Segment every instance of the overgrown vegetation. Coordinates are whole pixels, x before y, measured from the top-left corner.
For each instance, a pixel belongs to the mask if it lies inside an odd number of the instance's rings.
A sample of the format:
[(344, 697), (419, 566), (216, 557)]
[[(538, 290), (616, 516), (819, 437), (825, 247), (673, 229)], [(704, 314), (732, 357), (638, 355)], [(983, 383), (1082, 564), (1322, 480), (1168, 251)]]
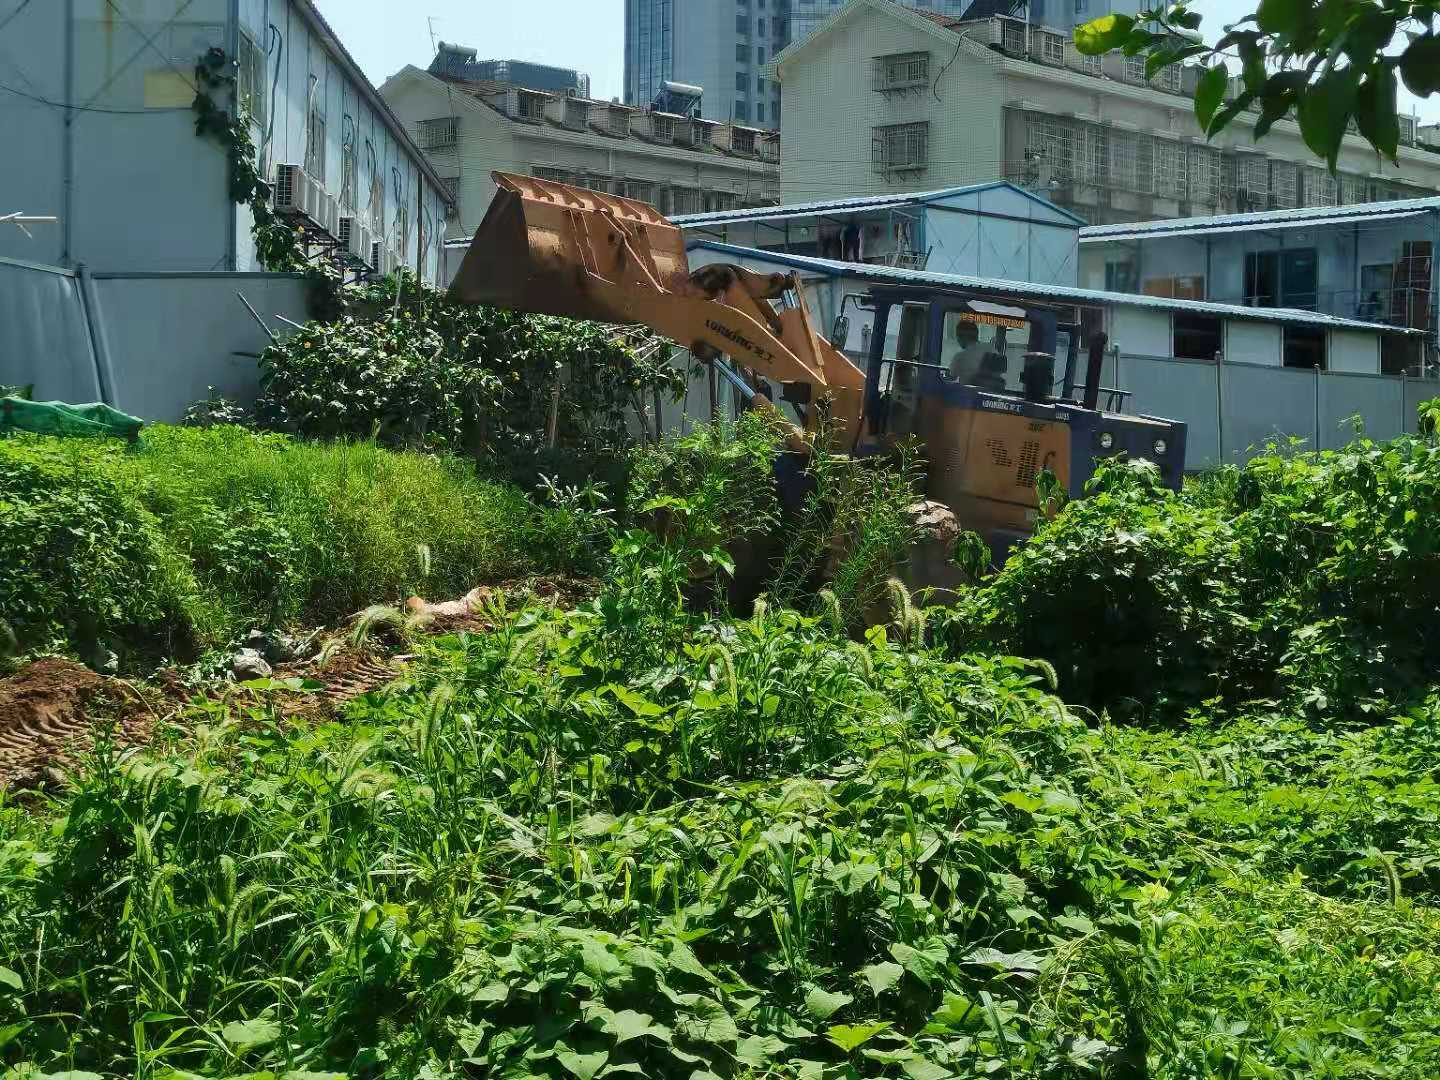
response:
[(1433, 524), (1440, 509), (1440, 448), (1431, 437), (1403, 437), (1383, 445), (1362, 439), (1341, 451), (1268, 454), (1178, 493), (1167, 492), (1144, 464), (1111, 466), (1095, 476), (1090, 495), (1044, 526), (989, 585), (951, 616), (941, 633), (957, 650), (995, 646), (1053, 662), (1071, 700), (1143, 715), (1171, 716), (1190, 707), (1229, 707), (1269, 700), (1321, 716), (1379, 713), (1433, 686), (1434, 648), (1440, 637), (1440, 537)]
[(330, 622), (380, 600), (401, 599), (411, 591), (459, 596), (482, 581), (574, 567), (588, 557), (566, 511), (541, 509), (513, 488), (479, 479), (473, 466), (454, 458), (387, 451), (369, 443), (306, 444), (228, 426), (200, 429), (149, 428), (138, 447), (33, 437), (0, 440), (0, 613), (23, 651), (72, 648), (87, 657), (101, 645), (123, 655), (182, 656), (223, 643), (254, 626)]
[[(797, 520), (768, 555), (779, 585), (820, 571), (833, 587), (783, 607), (775, 590), (746, 618), (694, 600), (696, 573), (724, 573), (735, 533), (771, 531), (780, 504), (764, 467), (775, 435), (753, 418), (670, 442), (636, 460), (629, 507), (652, 528), (583, 526), (614, 541), (602, 592), (577, 610), (493, 608), (494, 633), (409, 640), (421, 656), (397, 685), (354, 701), (339, 723), (293, 721), (266, 688), (203, 706), (152, 751), (120, 756), (101, 745), (61, 793), (0, 812), (0, 1065), (8, 1080), (66, 1076), (371, 1078), (680, 1076), (697, 1080), (1002, 1077), (1129, 1080), (1427, 1078), (1440, 1074), (1440, 775), (1440, 691), (1421, 650), (1435, 638), (1433, 514), (1440, 459), (1427, 437), (1316, 455), (1274, 454), (1171, 495), (1140, 467), (1110, 466), (990, 583), (924, 621), (903, 585), (882, 580), (889, 623), (860, 631), (877, 598), (843, 585), (880, 574), (912, 489), (904, 471), (816, 473)], [(177, 433), (179, 441), (241, 437), (219, 428)]]

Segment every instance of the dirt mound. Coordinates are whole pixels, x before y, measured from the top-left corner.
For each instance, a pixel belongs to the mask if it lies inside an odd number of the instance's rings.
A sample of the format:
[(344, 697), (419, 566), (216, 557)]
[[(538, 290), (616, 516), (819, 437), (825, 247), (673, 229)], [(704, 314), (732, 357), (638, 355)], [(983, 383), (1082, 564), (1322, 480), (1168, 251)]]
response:
[(118, 742), (126, 744), (147, 740), (154, 721), (149, 711), (123, 683), (100, 676), (79, 663), (59, 658), (46, 658), (32, 662), (0, 682), (0, 788), (31, 786), (45, 779), (92, 745), (97, 728), (108, 727)]

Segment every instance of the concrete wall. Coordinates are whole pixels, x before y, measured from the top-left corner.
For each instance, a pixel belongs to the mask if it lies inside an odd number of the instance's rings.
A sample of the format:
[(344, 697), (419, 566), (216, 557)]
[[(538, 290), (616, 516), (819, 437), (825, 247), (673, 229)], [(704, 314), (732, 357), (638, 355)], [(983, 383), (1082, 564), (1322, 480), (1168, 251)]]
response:
[(241, 292), (277, 332), (286, 330), (276, 315), (298, 322), (306, 318), (307, 285), (297, 277), (265, 274), (197, 273), (98, 274), (86, 281), (76, 272), (0, 260), (0, 384), (35, 384), (35, 397), (81, 403), (101, 400), (150, 421), (175, 421), (210, 389), (244, 405), (253, 403), (260, 389), (256, 358), (236, 353), (261, 353), (269, 340), (235, 295)]
[(1132, 307), (1115, 307), (1110, 310), (1109, 327), (1110, 341), (1123, 352), (1137, 355), (1167, 357), (1172, 354), (1172, 328), (1170, 312)]
[[(1000, 175), (1002, 88), (993, 54), (967, 44), (957, 61), (946, 66), (955, 51), (954, 40), (913, 25), (909, 11), (884, 12), (861, 4), (828, 33), (818, 37), (782, 69), (782, 201), (787, 203), (826, 198), (935, 189), (997, 179)], [(871, 143), (875, 126), (929, 121), (929, 166), (925, 170), (882, 176), (872, 169)], [(929, 52), (933, 87), (925, 93), (884, 94), (871, 90), (871, 64), (874, 57), (912, 51)]]

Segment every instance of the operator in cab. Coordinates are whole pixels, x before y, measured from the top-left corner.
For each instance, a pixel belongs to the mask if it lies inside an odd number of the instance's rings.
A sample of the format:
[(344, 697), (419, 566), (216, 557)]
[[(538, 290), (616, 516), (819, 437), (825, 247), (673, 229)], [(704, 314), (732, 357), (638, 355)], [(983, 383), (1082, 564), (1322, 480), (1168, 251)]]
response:
[(975, 323), (959, 319), (955, 325), (955, 337), (959, 348), (951, 358), (947, 374), (951, 380), (965, 384), (975, 384), (985, 357), (992, 347), (981, 342), (979, 328)]

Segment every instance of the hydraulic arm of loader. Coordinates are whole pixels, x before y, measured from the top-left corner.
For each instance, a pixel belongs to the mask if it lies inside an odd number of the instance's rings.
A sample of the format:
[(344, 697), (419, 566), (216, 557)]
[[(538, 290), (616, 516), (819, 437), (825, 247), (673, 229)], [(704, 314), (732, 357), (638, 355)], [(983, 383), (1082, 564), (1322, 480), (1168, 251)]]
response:
[[(710, 265), (690, 274), (681, 232), (648, 204), (533, 178), (497, 172), (492, 174), (499, 189), (451, 286), (450, 295), (459, 302), (614, 323), (647, 325), (707, 361), (725, 353), (742, 366), (781, 383), (808, 383), (811, 395), (805, 426), (813, 429), (826, 408), (848, 445), (860, 428), (865, 375), (816, 331), (795, 275), (763, 275), (731, 265)], [(789, 293), (796, 299), (794, 304), (779, 312), (768, 302)]]

